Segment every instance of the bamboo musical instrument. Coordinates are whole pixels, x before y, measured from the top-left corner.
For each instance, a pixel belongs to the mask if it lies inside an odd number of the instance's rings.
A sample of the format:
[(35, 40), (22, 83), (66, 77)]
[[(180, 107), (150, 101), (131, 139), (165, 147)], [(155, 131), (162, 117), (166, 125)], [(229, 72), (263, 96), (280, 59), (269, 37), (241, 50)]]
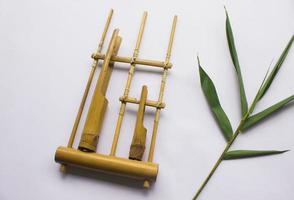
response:
[[(147, 17), (147, 12), (144, 12), (132, 57), (126, 57), (117, 55), (122, 39), (119, 35), (119, 29), (114, 29), (106, 54), (101, 53), (101, 52), (113, 13), (112, 9), (108, 16), (102, 36), (97, 51), (91, 57), (94, 59), (89, 77), (68, 143), (67, 147), (58, 147), (55, 154), (55, 161), (61, 164), (63, 170), (67, 164), (69, 165), (101, 171), (142, 180), (145, 188), (149, 187), (151, 182), (155, 182), (158, 172), (158, 164), (154, 163), (153, 158), (159, 119), (161, 109), (165, 108), (165, 104), (163, 101), (163, 95), (167, 76), (167, 72), (172, 66), (170, 59), (174, 35), (176, 27), (177, 16), (174, 17), (165, 61), (161, 61), (138, 58), (139, 52)], [(129, 63), (130, 66), (123, 96), (119, 97), (121, 103), (112, 144), (110, 154), (108, 155), (96, 153), (96, 149), (108, 102), (106, 94), (112, 71), (116, 62)], [(159, 96), (157, 101), (151, 100), (147, 98), (147, 86), (143, 86), (140, 99), (129, 96), (130, 89), (137, 63), (146, 67), (154, 67), (163, 69), (162, 80), (161, 80)], [(129, 154), (129, 158), (124, 158), (116, 156), (116, 151), (127, 103), (139, 104), (134, 133)], [(103, 62), (89, 108), (80, 141), (77, 149), (73, 148), (74, 141), (92, 81), (99, 60), (103, 60)], [(142, 160), (147, 137), (146, 133), (147, 131), (143, 124), (145, 107), (148, 106), (156, 108), (154, 122), (149, 150), (148, 161)]]

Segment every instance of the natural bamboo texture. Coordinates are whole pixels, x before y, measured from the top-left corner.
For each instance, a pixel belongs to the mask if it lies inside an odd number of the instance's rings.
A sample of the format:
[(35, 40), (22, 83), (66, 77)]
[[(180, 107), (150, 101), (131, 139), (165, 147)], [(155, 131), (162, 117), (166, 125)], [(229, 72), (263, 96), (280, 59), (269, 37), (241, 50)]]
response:
[(95, 153), (91, 153), (79, 151), (72, 148), (62, 147), (58, 147), (58, 148), (55, 154), (55, 161), (59, 163), (64, 164), (86, 168), (94, 170), (101, 171), (122, 176), (124, 176), (142, 180), (149, 179), (147, 180), (155, 181), (158, 173), (158, 164), (154, 163), (132, 160), (111, 156)]
[[(140, 28), (132, 58), (130, 69), (129, 69), (127, 81), (124, 92), (124, 97), (128, 97), (128, 96), (130, 89), (131, 84), (135, 69), (135, 62), (137, 59), (139, 52), (139, 50), (141, 43), (146, 22), (147, 17), (147, 13), (146, 10), (143, 14), (141, 22)], [(111, 156), (115, 156), (116, 151), (122, 123), (126, 107), (126, 102), (121, 102), (121, 104), (118, 118), (117, 122), (114, 136), (113, 140), (110, 154)]]
[(129, 155), (129, 159), (137, 160), (141, 161), (145, 150), (146, 140), (146, 136), (147, 130), (144, 126), (144, 118), (146, 102), (148, 93), (147, 86), (143, 86), (142, 89), (140, 100), (139, 108), (138, 109), (137, 116), (134, 133), (131, 146), (130, 149)]
[(111, 56), (117, 54), (121, 42), (121, 38), (118, 36), (119, 30), (115, 29), (112, 36), (109, 47), (107, 51), (105, 60), (104, 60), (94, 92), (90, 106), (88, 112), (86, 120), (79, 145), (79, 149), (84, 151), (88, 151), (95, 152), (96, 150), (98, 140), (100, 132), (103, 122), (106, 109), (108, 104), (108, 100), (106, 99), (105, 95), (108, 85), (113, 68), (110, 60)]

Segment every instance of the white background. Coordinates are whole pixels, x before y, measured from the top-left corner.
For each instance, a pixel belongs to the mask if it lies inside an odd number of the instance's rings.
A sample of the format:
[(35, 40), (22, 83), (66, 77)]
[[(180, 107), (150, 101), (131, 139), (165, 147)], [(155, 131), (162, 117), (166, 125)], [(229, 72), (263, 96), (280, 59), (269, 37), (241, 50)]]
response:
[[(239, 98), (236, 77), (227, 46), (225, 34), (225, 15), (223, 5), (226, 5), (230, 15), (248, 98), (250, 102), (272, 60), (276, 61), (294, 31), (294, 0), (227, 1), (209, 0), (185, 1), (80, 1), (76, 0), (24, 1), (0, 0), (0, 89), (1, 93), (0, 112), (1, 143), (0, 148), (0, 200), (37, 199), (118, 199), (122, 200), (137, 199), (191, 199), (196, 190), (207, 174), (226, 143), (210, 112), (200, 87), (196, 56), (198, 52), (203, 66), (214, 81), (223, 107), (231, 120), (232, 126), (236, 127), (240, 117)], [(123, 41), (119, 55), (131, 55), (134, 47), (142, 14), (145, 9), (149, 14), (139, 57), (164, 60), (173, 15), (177, 14), (179, 18), (172, 55), (173, 68), (169, 73), (164, 99), (168, 107), (162, 111), (155, 153), (155, 162), (160, 163), (160, 169), (156, 183), (147, 191), (131, 181), (101, 174), (84, 173), (77, 171), (64, 176), (59, 170), (59, 164), (54, 162), (54, 154), (58, 145), (66, 145), (89, 73), (91, 61), (90, 56), (97, 45), (110, 7), (115, 9), (110, 31), (119, 26)], [(294, 150), (281, 155), (223, 162), (203, 192), (199, 199), (206, 200), (224, 199), (253, 200), (286, 200), (294, 198)], [(241, 135), (233, 146), (232, 149), (294, 149), (294, 104)], [(119, 108), (118, 97), (122, 95), (127, 75), (128, 65), (117, 64), (112, 76), (107, 95), (110, 102), (97, 151), (103, 153), (109, 153)], [(267, 94), (257, 107), (259, 111), (294, 93), (294, 52), (292, 48), (281, 70)], [(131, 96), (138, 97), (143, 83), (148, 85), (150, 99), (156, 99), (159, 91), (160, 73), (138, 66), (131, 89)], [(118, 156), (127, 157), (133, 131), (137, 106), (129, 104), (123, 125), (118, 147)], [(148, 108), (145, 120), (149, 140), (151, 131), (154, 110)], [(78, 141), (82, 127), (80, 126), (75, 146)], [(105, 47), (109, 40), (109, 33)]]

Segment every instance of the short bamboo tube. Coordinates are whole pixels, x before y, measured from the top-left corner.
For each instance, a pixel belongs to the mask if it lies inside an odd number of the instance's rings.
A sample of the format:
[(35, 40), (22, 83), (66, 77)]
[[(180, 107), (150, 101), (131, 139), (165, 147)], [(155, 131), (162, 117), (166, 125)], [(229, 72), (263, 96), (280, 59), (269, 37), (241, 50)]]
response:
[[(127, 81), (124, 92), (124, 97), (128, 97), (128, 96), (130, 89), (131, 84), (135, 69), (135, 62), (138, 56), (141, 43), (145, 26), (147, 17), (147, 13), (146, 10), (143, 14), (142, 18), (139, 32), (136, 43), (135, 48), (133, 54), (131, 65), (129, 71)], [(113, 140), (110, 154), (111, 156), (115, 156), (116, 151), (119, 137), (122, 123), (126, 107), (126, 102), (121, 102), (121, 104), (118, 118), (115, 131)]]
[(146, 136), (147, 130), (144, 126), (144, 118), (146, 102), (148, 93), (147, 86), (143, 86), (142, 89), (139, 106), (137, 114), (137, 116), (134, 133), (130, 149), (129, 155), (129, 159), (137, 160), (141, 161), (145, 150), (146, 140)]
[(109, 173), (113, 173), (119, 175), (129, 177), (136, 179), (143, 180), (147, 179), (150, 180), (155, 181), (157, 176), (158, 170), (158, 164), (133, 160), (105, 155), (101, 154), (94, 153), (84, 152), (70, 148), (64, 147), (58, 147), (55, 154), (55, 161), (62, 164), (77, 166), (81, 167)]
[(121, 38), (118, 35), (119, 30), (115, 29), (112, 36), (107, 53), (100, 72), (91, 102), (87, 116), (82, 134), (79, 145), (79, 150), (86, 151), (95, 152), (97, 145), (100, 132), (103, 122), (106, 109), (108, 104), (108, 100), (106, 99), (105, 95), (113, 68), (110, 59), (113, 54), (117, 54), (121, 42)]

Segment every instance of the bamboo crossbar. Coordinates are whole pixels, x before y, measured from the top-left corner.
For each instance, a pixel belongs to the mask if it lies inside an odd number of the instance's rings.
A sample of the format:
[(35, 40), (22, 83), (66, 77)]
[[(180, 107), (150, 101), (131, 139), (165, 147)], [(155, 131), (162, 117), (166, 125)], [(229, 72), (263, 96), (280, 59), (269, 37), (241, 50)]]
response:
[[(151, 100), (147, 100), (146, 102), (146, 106), (158, 108), (162, 109), (165, 108), (165, 103)], [(139, 104), (140, 102), (141, 101), (136, 98), (132, 97), (123, 97), (123, 96), (118, 99), (122, 102), (132, 103), (135, 104)]]
[[(111, 58), (111, 61), (116, 62), (129, 63), (130, 65), (132, 61), (135, 64), (144, 65), (152, 67), (161, 68), (170, 68), (172, 67), (172, 63), (166, 63), (161, 61), (151, 60), (137, 58), (137, 59), (133, 61), (132, 57), (113, 56)], [(105, 55), (100, 53), (95, 53), (97, 54), (92, 54), (91, 58), (92, 57), (95, 60), (99, 60), (99, 59), (103, 60), (105, 59)]]

